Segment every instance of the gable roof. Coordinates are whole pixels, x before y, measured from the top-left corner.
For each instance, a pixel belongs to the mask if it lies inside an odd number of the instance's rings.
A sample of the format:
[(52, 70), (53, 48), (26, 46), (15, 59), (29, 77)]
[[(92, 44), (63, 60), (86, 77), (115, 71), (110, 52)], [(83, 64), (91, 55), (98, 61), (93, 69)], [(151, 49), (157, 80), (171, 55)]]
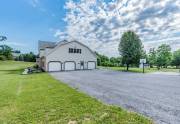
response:
[(58, 44), (56, 42), (42, 41), (39, 40), (38, 45), (38, 50), (44, 50), (46, 48), (53, 48)]
[(55, 49), (51, 49), (53, 50), (46, 55), (49, 55), (50, 54), (58, 48), (63, 45), (70, 43), (75, 42), (85, 47), (96, 57), (97, 57), (95, 53), (96, 52), (94, 52), (87, 46), (80, 42), (74, 40), (72, 41), (67, 41), (65, 40), (60, 42), (53, 48)]

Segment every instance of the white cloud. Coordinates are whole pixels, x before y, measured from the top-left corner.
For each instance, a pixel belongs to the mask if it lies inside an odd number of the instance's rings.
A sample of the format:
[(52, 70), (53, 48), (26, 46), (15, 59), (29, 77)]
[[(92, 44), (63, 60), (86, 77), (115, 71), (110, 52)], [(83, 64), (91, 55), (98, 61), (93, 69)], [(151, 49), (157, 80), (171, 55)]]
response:
[(67, 23), (66, 30), (62, 32), (62, 31), (57, 30), (55, 36), (59, 36), (62, 39), (66, 38), (79, 40), (79, 41), (84, 43), (94, 50), (95, 50), (101, 53), (106, 54), (110, 56), (118, 56), (118, 46), (122, 33), (128, 30), (132, 30), (136, 32), (140, 37), (144, 44), (146, 49), (156, 46), (153, 44), (160, 43), (168, 43), (175, 49), (180, 48), (179, 45), (174, 45), (175, 43), (180, 45), (180, 40), (175, 38), (180, 36), (180, 4), (179, 0), (163, 0), (159, 1), (155, 0), (115, 0), (111, 2), (106, 2), (102, 0), (83, 0), (76, 2), (70, 0), (66, 3), (65, 7), (68, 11), (67, 10), (66, 18), (64, 19)]
[(23, 43), (15, 42), (6, 41), (4, 42), (0, 42), (0, 45), (4, 45), (5, 44), (6, 45), (20, 47), (24, 47), (28, 46)]
[(30, 5), (35, 8), (36, 7), (38, 6), (39, 2), (39, 0), (29, 0)]
[(166, 44), (171, 45), (172, 52), (173, 51), (174, 51), (178, 49), (180, 49), (180, 36), (178, 37), (167, 38), (165, 39), (157, 40), (146, 42), (145, 41), (144, 46), (147, 51), (151, 48), (153, 47), (156, 48), (162, 44)]

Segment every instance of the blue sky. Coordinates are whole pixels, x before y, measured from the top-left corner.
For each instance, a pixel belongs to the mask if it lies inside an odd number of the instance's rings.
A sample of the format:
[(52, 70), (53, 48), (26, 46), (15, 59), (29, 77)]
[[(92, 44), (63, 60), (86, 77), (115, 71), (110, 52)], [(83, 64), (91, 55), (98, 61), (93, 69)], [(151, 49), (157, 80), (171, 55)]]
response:
[(7, 44), (13, 47), (13, 48), (21, 50), (23, 52), (27, 52), (32, 51), (37, 53), (37, 44), (38, 40), (56, 41), (59, 38), (54, 37), (55, 29), (59, 29), (63, 30), (65, 23), (62, 19), (64, 18), (65, 14), (64, 6), (65, 0), (43, 0), (43, 2), (34, 0), (2, 0), (1, 2), (0, 13), (1, 17), (0, 22), (0, 35), (5, 35), (9, 39), (6, 41), (6, 45)]
[(9, 39), (5, 43), (11, 46), (15, 49), (20, 50), (23, 52), (28, 52), (32, 51), (37, 53), (38, 40), (53, 41), (60, 41), (64, 39), (71, 40), (77, 40), (85, 44), (94, 50), (109, 56), (118, 56), (118, 46), (121, 35), (128, 30), (133, 30), (139, 35), (143, 43), (145, 50), (147, 50), (152, 47), (158, 47), (160, 44), (165, 43), (171, 45), (173, 51), (180, 48), (180, 1), (178, 0), (139, 0), (1, 0), (0, 13), (0, 35), (5, 35)]

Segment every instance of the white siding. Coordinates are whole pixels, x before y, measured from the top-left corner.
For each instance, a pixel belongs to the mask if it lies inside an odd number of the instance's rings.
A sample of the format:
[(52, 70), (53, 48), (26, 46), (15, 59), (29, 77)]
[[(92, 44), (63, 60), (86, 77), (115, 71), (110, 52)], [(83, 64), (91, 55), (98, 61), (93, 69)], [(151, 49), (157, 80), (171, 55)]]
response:
[(45, 56), (45, 50), (40, 50), (39, 57)]
[[(50, 54), (46, 56), (46, 66), (49, 61), (61, 61), (63, 63), (62, 66), (63, 68), (64, 66), (64, 62), (67, 61), (74, 61), (76, 63), (76, 67), (80, 67), (80, 61), (84, 61), (84, 69), (87, 69), (87, 62), (90, 61), (95, 61), (97, 64), (97, 60), (95, 55), (86, 47), (76, 42), (71, 42), (66, 44), (59, 46), (61, 47), (57, 46), (60, 48), (54, 48), (55, 50), (51, 52), (50, 53)], [(81, 54), (79, 53), (69, 53), (69, 48), (74, 48), (81, 49)]]
[(45, 55), (46, 55), (53, 49), (50, 48), (45, 48)]

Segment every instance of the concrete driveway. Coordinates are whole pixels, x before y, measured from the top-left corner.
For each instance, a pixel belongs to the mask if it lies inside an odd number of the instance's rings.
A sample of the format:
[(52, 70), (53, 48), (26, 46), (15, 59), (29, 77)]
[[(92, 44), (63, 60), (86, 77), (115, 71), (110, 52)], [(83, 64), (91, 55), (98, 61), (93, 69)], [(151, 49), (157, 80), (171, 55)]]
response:
[(152, 74), (144, 74), (134, 73), (122, 72), (107, 70), (88, 70), (86, 71), (75, 71), (63, 72), (51, 73), (51, 75), (57, 79), (62, 81), (66, 83), (72, 87), (77, 88), (82, 91), (104, 102), (109, 104), (113, 104), (121, 106), (129, 110), (135, 111), (150, 117), (158, 124), (180, 124), (180, 75), (174, 75)]

